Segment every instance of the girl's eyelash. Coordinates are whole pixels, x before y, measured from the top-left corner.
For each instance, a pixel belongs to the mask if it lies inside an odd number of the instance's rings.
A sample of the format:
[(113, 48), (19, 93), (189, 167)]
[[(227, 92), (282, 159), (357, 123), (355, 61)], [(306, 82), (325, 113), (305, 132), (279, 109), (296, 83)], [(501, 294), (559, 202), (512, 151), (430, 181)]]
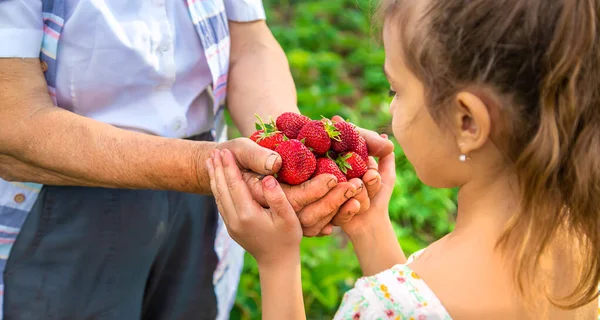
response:
[(396, 95), (396, 91), (390, 89), (388, 93), (388, 94), (390, 97), (394, 97)]

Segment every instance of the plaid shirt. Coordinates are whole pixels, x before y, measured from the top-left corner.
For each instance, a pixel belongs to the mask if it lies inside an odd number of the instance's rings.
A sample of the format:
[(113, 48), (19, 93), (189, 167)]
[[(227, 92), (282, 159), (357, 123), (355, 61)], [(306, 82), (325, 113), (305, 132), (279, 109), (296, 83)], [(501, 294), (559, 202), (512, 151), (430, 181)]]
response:
[[(186, 2), (190, 16), (200, 39), (210, 71), (212, 80), (213, 110), (215, 117), (212, 133), (217, 141), (226, 140), (223, 116), (224, 104), (227, 88), (227, 78), (229, 63), (230, 40), (228, 26), (228, 17), (240, 21), (265, 19), (261, 0), (180, 0)], [(20, 229), (36, 200), (42, 185), (33, 183), (11, 183), (0, 179), (0, 271), (4, 270), (11, 248), (16, 239)], [(214, 283), (219, 305), (219, 319), (227, 319), (234, 302), (238, 283), (243, 263), (243, 250), (229, 237), (221, 219), (219, 219), (215, 248), (220, 260), (214, 275)], [(43, 35), (41, 42), (40, 59), (48, 65), (45, 74), (49, 92), (55, 104), (57, 104), (56, 93), (57, 59), (57, 53), (62, 30), (65, 22), (65, 0), (42, 0), (43, 12)], [(4, 288), (3, 280), (0, 276), (0, 306), (2, 305), (2, 296)], [(18, 0), (0, 0), (0, 11), (3, 3)], [(0, 308), (0, 318), (2, 318), (2, 313)]]

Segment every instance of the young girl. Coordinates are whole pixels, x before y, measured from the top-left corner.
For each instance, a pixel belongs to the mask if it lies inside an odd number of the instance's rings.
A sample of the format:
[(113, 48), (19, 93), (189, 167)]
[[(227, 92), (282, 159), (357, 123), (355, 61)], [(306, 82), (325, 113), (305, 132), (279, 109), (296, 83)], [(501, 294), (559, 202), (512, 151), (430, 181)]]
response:
[[(389, 0), (382, 3), (383, 35), (386, 57), (384, 68), (394, 97), (391, 107), (394, 134), (421, 180), (430, 186), (442, 188), (460, 187), (455, 231), (406, 260), (394, 234), (388, 216), (388, 205), (395, 179), (394, 154), (378, 159), (383, 188), (371, 200), (371, 206), (341, 226), (353, 243), (364, 275), (346, 295), (334, 319), (597, 319), (597, 289), (600, 278), (600, 22), (600, 0)], [(232, 236), (257, 259), (260, 271), (264, 319), (304, 319), (300, 274), (299, 245), (303, 231), (275, 178), (268, 176), (261, 181), (270, 209), (265, 209), (253, 201), (230, 152), (215, 153), (207, 165), (222, 215)]]

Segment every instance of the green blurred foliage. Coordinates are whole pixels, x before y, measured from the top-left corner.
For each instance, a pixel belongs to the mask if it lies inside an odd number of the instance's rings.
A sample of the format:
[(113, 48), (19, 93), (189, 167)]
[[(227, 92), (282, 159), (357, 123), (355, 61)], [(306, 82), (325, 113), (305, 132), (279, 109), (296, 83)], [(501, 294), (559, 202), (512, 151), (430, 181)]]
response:
[[(274, 35), (286, 52), (295, 81), (298, 95), (298, 103), (302, 113), (314, 119), (339, 115), (362, 127), (394, 136), (390, 127), (391, 119), (388, 109), (390, 99), (388, 95), (389, 85), (382, 71), (385, 55), (380, 42), (371, 24), (375, 6), (371, 0), (290, 0), (284, 1), (264, 0), (268, 23)], [(453, 227), (456, 190), (434, 189), (422, 185), (394, 138), (396, 146), (397, 178), (390, 206), (390, 212), (399, 242), (407, 255), (419, 250), (449, 232)], [(308, 319), (331, 319), (345, 293), (361, 275), (359, 265), (351, 246), (342, 234), (322, 238), (305, 238), (302, 243), (302, 276), (306, 310)], [(247, 254), (236, 303), (230, 319), (260, 319), (261, 302), (259, 277), (255, 260)], [(237, 132), (233, 130), (231, 135), (236, 136)]]

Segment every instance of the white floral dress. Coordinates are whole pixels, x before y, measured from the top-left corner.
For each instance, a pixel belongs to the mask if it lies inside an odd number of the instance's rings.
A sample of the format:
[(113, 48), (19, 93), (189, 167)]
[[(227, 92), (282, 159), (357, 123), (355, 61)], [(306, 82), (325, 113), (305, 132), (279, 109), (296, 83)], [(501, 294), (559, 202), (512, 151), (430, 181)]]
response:
[[(450, 315), (436, 296), (422, 279), (406, 265), (415, 260), (425, 250), (423, 249), (410, 256), (405, 264), (400, 264), (375, 275), (358, 279), (354, 288), (347, 292), (333, 320), (356, 320), (360, 319), (371, 320), (452, 320)], [(600, 320), (600, 298), (598, 304), (598, 320)], [(598, 289), (600, 290), (600, 283)]]
[(440, 301), (422, 279), (406, 265), (411, 262), (419, 256), (423, 250), (410, 256), (406, 264), (400, 264), (375, 275), (358, 279), (354, 288), (345, 294), (340, 307), (333, 320), (355, 320), (359, 319), (378, 320), (390, 319), (397, 320), (448, 320), (452, 319)]

